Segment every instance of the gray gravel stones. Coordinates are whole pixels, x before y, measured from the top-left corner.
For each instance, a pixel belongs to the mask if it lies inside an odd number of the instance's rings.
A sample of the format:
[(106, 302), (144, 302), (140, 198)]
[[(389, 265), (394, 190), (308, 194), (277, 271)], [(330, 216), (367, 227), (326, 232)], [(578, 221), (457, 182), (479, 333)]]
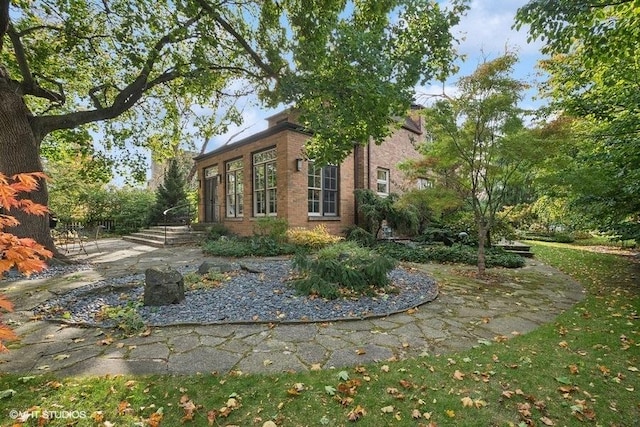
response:
[(423, 273), (399, 267), (389, 273), (390, 279), (400, 292), (372, 297), (330, 300), (299, 295), (285, 280), (291, 276), (291, 263), (287, 261), (264, 261), (252, 263), (244, 262), (245, 268), (240, 270), (230, 279), (214, 289), (201, 289), (185, 292), (186, 301), (168, 306), (145, 307), (135, 303), (142, 301), (144, 286), (144, 274), (104, 280), (72, 291), (37, 307), (36, 312), (48, 318), (61, 319), (69, 322), (103, 326), (114, 326), (95, 316), (103, 306), (124, 306), (128, 304), (136, 309), (145, 322), (151, 326), (190, 324), (248, 323), (261, 322), (321, 322), (382, 316), (409, 309), (433, 300), (437, 297), (437, 286), (433, 279)]

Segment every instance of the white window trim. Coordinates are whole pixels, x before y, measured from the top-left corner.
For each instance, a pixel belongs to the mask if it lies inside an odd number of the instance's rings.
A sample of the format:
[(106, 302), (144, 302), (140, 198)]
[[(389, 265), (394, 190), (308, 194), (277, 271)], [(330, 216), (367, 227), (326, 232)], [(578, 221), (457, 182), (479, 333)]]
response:
[[(336, 168), (336, 190), (330, 190), (336, 192), (335, 212), (331, 213), (325, 213), (325, 191), (327, 191), (324, 185), (326, 167), (320, 168), (320, 187), (309, 187), (308, 182), (309, 172), (313, 166), (313, 161), (308, 161), (307, 184), (307, 212), (309, 217), (328, 218), (334, 218), (339, 217), (340, 191), (340, 181), (339, 177), (340, 171), (338, 166), (332, 165), (328, 165)], [(310, 190), (320, 190), (319, 206), (320, 212), (309, 212), (308, 205), (309, 201), (308, 192)]]
[[(390, 193), (390, 170), (385, 168), (378, 167), (377, 169), (376, 167), (376, 191), (378, 195), (383, 196), (388, 196)], [(378, 185), (383, 183), (386, 187), (386, 192), (382, 192), (378, 191)], [(377, 176), (380, 171), (384, 171), (386, 174), (386, 179), (381, 179)]]
[[(244, 215), (244, 203), (240, 204), (241, 200), (243, 203), (244, 191), (244, 174), (242, 158), (229, 161), (225, 163), (225, 218), (242, 218)], [(229, 176), (234, 175), (234, 189), (233, 195), (234, 199), (233, 208), (233, 213), (230, 213), (229, 196)], [(235, 169), (229, 170), (227, 165), (240, 161), (240, 167)], [(242, 190), (238, 194), (238, 183), (239, 181)], [(242, 212), (238, 213), (237, 210), (240, 205), (242, 205)], [(239, 171), (241, 180), (238, 180), (238, 173)]]

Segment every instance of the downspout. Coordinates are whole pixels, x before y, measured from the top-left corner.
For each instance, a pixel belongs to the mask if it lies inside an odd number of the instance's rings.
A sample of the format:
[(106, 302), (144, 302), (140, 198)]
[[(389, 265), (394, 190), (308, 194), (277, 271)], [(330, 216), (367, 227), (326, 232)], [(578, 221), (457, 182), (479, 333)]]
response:
[(354, 205), (354, 224), (359, 227), (359, 216), (357, 199), (355, 196), (355, 192), (358, 188), (358, 159), (359, 145), (355, 143), (354, 148), (354, 153), (353, 157), (354, 163), (354, 197), (353, 201)]
[(370, 177), (371, 173), (371, 142), (370, 140), (367, 144), (367, 184), (366, 189), (371, 189), (371, 181)]

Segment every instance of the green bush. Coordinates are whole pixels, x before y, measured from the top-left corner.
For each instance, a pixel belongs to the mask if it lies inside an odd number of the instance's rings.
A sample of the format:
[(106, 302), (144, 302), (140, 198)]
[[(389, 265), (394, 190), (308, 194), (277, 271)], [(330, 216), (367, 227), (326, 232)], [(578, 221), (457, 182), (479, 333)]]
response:
[(284, 242), (278, 241), (267, 236), (254, 236), (249, 238), (227, 238), (207, 241), (203, 246), (203, 252), (209, 255), (227, 257), (265, 256), (275, 256), (292, 254), (299, 250), (297, 246)]
[(227, 257), (243, 257), (251, 255), (251, 244), (245, 240), (234, 238), (229, 238), (227, 239), (209, 240), (204, 243), (203, 248), (203, 252), (209, 255)]
[[(428, 246), (430, 247), (416, 246), (412, 247), (402, 244), (390, 242), (391, 243), (381, 243), (375, 247), (375, 250), (384, 255), (402, 261), (420, 263), (432, 262), (453, 263), (459, 263), (471, 265), (477, 265), (477, 250), (469, 246), (458, 244), (449, 247), (445, 246)], [(498, 248), (491, 248), (487, 250), (485, 262), (488, 268), (497, 267), (518, 268), (524, 266), (525, 260), (518, 255), (510, 253)]]
[(208, 227), (207, 228), (207, 240), (216, 240), (223, 236), (227, 236), (227, 237), (232, 235), (231, 231), (222, 223), (215, 223)]
[(268, 237), (274, 240), (281, 242), (286, 240), (286, 234), (289, 227), (287, 220), (283, 218), (271, 217), (265, 217), (257, 218), (254, 224), (254, 236), (261, 237)]
[(541, 233), (543, 232), (535, 233), (529, 232), (524, 234), (524, 238), (531, 240), (550, 242), (565, 243), (572, 243), (576, 240), (573, 235), (566, 233), (551, 232), (547, 233)]
[(374, 235), (368, 231), (360, 227), (356, 226), (351, 226), (344, 229), (345, 240), (356, 242), (361, 245), (367, 247), (372, 247), (376, 243), (376, 239)]
[(311, 258), (307, 254), (299, 253), (294, 257), (293, 266), (302, 277), (293, 281), (293, 285), (299, 292), (307, 294), (317, 294), (323, 298), (334, 299), (344, 294), (355, 294), (359, 295), (372, 294), (377, 290), (383, 288), (389, 284), (387, 273), (395, 267), (395, 262), (389, 258), (362, 247), (353, 242), (342, 242), (320, 250), (315, 258)]

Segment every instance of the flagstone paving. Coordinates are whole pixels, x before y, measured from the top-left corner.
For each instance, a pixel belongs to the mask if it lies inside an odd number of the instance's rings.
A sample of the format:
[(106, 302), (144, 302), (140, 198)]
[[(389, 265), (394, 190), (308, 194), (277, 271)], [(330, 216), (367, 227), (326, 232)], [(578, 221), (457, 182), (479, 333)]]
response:
[[(526, 333), (549, 321), (584, 297), (583, 288), (567, 276), (535, 260), (528, 260), (525, 268), (544, 276), (545, 286), (519, 282), (479, 287), (469, 284), (439, 284), (438, 298), (416, 309), (381, 318), (327, 323), (202, 325), (153, 327), (148, 335), (122, 338), (113, 330), (74, 326), (34, 319), (32, 309), (48, 299), (75, 288), (108, 278), (126, 276), (142, 272), (151, 266), (198, 267), (202, 261), (214, 258), (204, 255), (198, 247), (187, 247), (158, 249), (116, 239), (104, 239), (96, 246), (87, 246), (88, 254), (71, 254), (72, 258), (89, 261), (92, 268), (56, 277), (0, 283), (0, 292), (8, 295), (15, 305), (15, 312), (5, 315), (4, 319), (9, 322), (22, 339), (10, 345), (11, 351), (0, 355), (0, 371), (28, 374), (50, 372), (63, 376), (82, 375), (171, 373), (184, 374), (215, 372), (223, 374), (236, 369), (245, 373), (296, 371), (336, 368), (392, 359), (401, 359), (428, 354), (443, 354), (467, 349), (502, 336), (507, 337)], [(429, 265), (421, 266), (428, 272)]]

